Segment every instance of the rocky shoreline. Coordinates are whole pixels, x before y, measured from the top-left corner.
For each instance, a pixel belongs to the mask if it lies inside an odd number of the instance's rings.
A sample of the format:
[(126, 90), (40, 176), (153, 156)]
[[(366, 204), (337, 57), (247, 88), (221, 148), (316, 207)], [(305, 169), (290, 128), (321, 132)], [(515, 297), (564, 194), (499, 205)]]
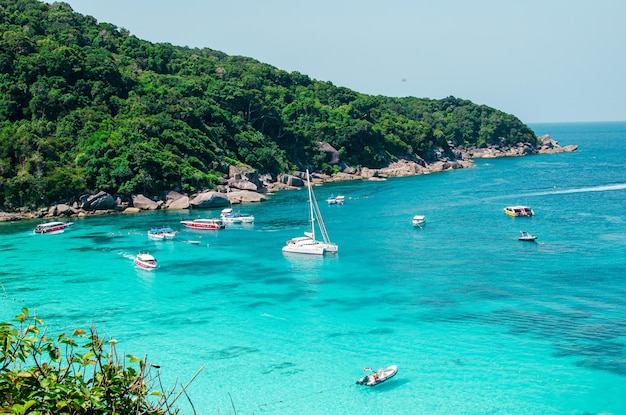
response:
[[(261, 202), (267, 199), (269, 194), (276, 191), (299, 188), (305, 185), (305, 173), (281, 174), (276, 177), (269, 175), (260, 175), (250, 167), (241, 167), (229, 166), (229, 171), (216, 190), (206, 190), (189, 196), (171, 190), (162, 196), (147, 196), (140, 194), (134, 195), (128, 200), (103, 192), (82, 196), (76, 200), (65, 201), (36, 211), (28, 211), (21, 209), (14, 212), (5, 212), (0, 209), (0, 222), (28, 219), (46, 219), (120, 213), (133, 213), (161, 209), (173, 210), (219, 208), (227, 207), (235, 204)], [(483, 148), (468, 148), (451, 146), (454, 159), (439, 153), (435, 162), (427, 163), (421, 159), (408, 160), (401, 159), (384, 168), (379, 169), (343, 167), (342, 171), (333, 175), (312, 173), (313, 183), (318, 183), (353, 180), (383, 180), (390, 177), (399, 177), (433, 173), (463, 168), (470, 168), (474, 166), (473, 159), (521, 156), (536, 154), (551, 154), (576, 151), (578, 146), (570, 145), (562, 147), (547, 135), (540, 137), (539, 148), (527, 142), (513, 147), (490, 146)], [(326, 152), (331, 164), (341, 165), (336, 150), (326, 143), (319, 143), (320, 149)]]

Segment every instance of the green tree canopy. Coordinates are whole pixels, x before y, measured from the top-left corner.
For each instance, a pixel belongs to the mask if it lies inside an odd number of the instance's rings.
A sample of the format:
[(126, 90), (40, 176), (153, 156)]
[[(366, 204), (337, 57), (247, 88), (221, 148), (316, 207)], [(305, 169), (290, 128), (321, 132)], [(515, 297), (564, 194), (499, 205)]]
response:
[(46, 4), (36, 0), (3, 0), (0, 6), (0, 207), (34, 207), (100, 190), (127, 196), (138, 191), (154, 194), (170, 189), (191, 192), (215, 186), (223, 168), (222, 159), (249, 165), (263, 173), (282, 173), (304, 168), (329, 169), (317, 142), (326, 141), (339, 151), (343, 161), (353, 166), (382, 167), (399, 157), (431, 159), (434, 154), (449, 151), (449, 144), (472, 146), (495, 144), (536, 143), (536, 135), (516, 117), (486, 106), (453, 97), (440, 100), (371, 96), (309, 78), (306, 74), (285, 71), (246, 57), (232, 56), (207, 48), (191, 48), (142, 41), (118, 26), (75, 13), (67, 3)]

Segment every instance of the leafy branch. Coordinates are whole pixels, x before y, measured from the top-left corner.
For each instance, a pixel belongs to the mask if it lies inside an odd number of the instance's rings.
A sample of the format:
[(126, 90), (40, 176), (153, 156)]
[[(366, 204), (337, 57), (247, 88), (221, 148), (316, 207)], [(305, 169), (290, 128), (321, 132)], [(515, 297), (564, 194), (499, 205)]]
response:
[(147, 357), (141, 359), (131, 355), (120, 358), (116, 349), (116, 340), (99, 337), (95, 328), (91, 327), (89, 333), (77, 328), (70, 336), (63, 332), (55, 339), (46, 336), (43, 320), (34, 315), (30, 317), (28, 309), (24, 308), (15, 318), (19, 325), (8, 322), (0, 322), (0, 414), (53, 413), (82, 414), (179, 414), (175, 402), (183, 395), (187, 397), (186, 389), (204, 367), (200, 368), (188, 383), (177, 392), (173, 389), (167, 390), (163, 387), (158, 370), (159, 366), (148, 363)]

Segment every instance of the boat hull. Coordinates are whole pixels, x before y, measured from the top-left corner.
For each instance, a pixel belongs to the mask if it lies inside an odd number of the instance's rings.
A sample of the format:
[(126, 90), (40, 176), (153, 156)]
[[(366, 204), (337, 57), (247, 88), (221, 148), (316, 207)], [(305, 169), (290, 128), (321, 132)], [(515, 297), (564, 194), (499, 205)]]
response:
[(523, 241), (531, 242), (535, 242), (537, 238), (537, 236), (535, 235), (533, 235), (525, 231), (520, 231), (521, 235), (518, 238), (518, 240)]
[(223, 209), (220, 216), (222, 221), (227, 224), (247, 224), (254, 223), (255, 219), (253, 215), (233, 211), (232, 208)]
[(162, 228), (159, 230), (163, 233), (164, 239), (174, 239), (178, 233), (179, 232), (171, 228), (167, 227), (168, 228)]
[(314, 255), (334, 254), (338, 252), (338, 247), (336, 244), (320, 242), (309, 237), (298, 237), (287, 241), (286, 245), (282, 248), (282, 252)]
[(154, 240), (161, 240), (165, 239), (165, 235), (161, 232), (157, 232), (150, 231), (148, 234), (149, 239)]
[(229, 215), (222, 217), (223, 222), (229, 224), (243, 224), (254, 223), (254, 217), (249, 215), (244, 215), (238, 216), (236, 215), (228, 216)]
[(215, 230), (224, 229), (225, 225), (223, 221), (219, 219), (197, 219), (189, 221), (185, 220), (179, 222), (184, 226), (192, 229), (205, 230)]
[(147, 264), (137, 260), (135, 260), (135, 263), (139, 268), (148, 270), (152, 270), (156, 268), (157, 266), (155, 265)]

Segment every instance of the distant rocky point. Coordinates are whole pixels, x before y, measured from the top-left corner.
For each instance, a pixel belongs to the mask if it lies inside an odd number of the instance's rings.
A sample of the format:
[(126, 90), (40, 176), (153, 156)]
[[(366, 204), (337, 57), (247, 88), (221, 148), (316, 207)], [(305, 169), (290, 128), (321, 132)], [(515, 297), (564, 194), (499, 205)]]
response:
[(465, 158), (492, 158), (518, 156), (537, 154), (551, 154), (577, 151), (578, 145), (570, 145), (562, 147), (547, 134), (539, 138), (540, 144), (538, 148), (529, 143), (520, 143), (516, 146), (512, 147), (505, 147), (497, 145), (490, 145), (483, 148), (478, 148), (474, 147), (466, 148), (461, 147), (453, 148), (458, 157)]
[[(161, 209), (174, 210), (197, 209), (214, 209), (227, 207), (234, 204), (262, 202), (268, 198), (267, 194), (275, 191), (300, 188), (305, 185), (306, 177), (305, 172), (297, 172), (293, 174), (280, 174), (275, 177), (268, 174), (261, 175), (249, 166), (231, 166), (217, 189), (207, 190), (190, 195), (170, 191), (160, 196), (132, 195), (130, 199), (126, 200), (102, 191), (95, 194), (84, 195), (75, 200), (55, 204), (49, 207), (32, 212), (21, 210), (14, 212), (0, 212), (0, 222), (24, 219), (74, 217), (112, 213), (133, 213)], [(381, 180), (391, 177), (411, 176), (474, 167), (472, 159), (520, 156), (536, 154), (550, 154), (576, 151), (578, 146), (572, 145), (562, 147), (547, 134), (539, 138), (540, 144), (538, 148), (527, 142), (513, 147), (490, 145), (483, 148), (451, 146), (453, 157), (446, 156), (442, 152), (436, 155), (436, 161), (427, 164), (421, 157), (412, 160), (400, 159), (383, 168), (378, 169), (350, 167), (341, 162), (335, 149), (327, 143), (319, 143), (318, 148), (327, 153), (327, 160), (333, 164), (342, 167), (341, 171), (333, 175), (318, 173), (311, 173), (312, 180), (317, 183), (353, 180)]]

